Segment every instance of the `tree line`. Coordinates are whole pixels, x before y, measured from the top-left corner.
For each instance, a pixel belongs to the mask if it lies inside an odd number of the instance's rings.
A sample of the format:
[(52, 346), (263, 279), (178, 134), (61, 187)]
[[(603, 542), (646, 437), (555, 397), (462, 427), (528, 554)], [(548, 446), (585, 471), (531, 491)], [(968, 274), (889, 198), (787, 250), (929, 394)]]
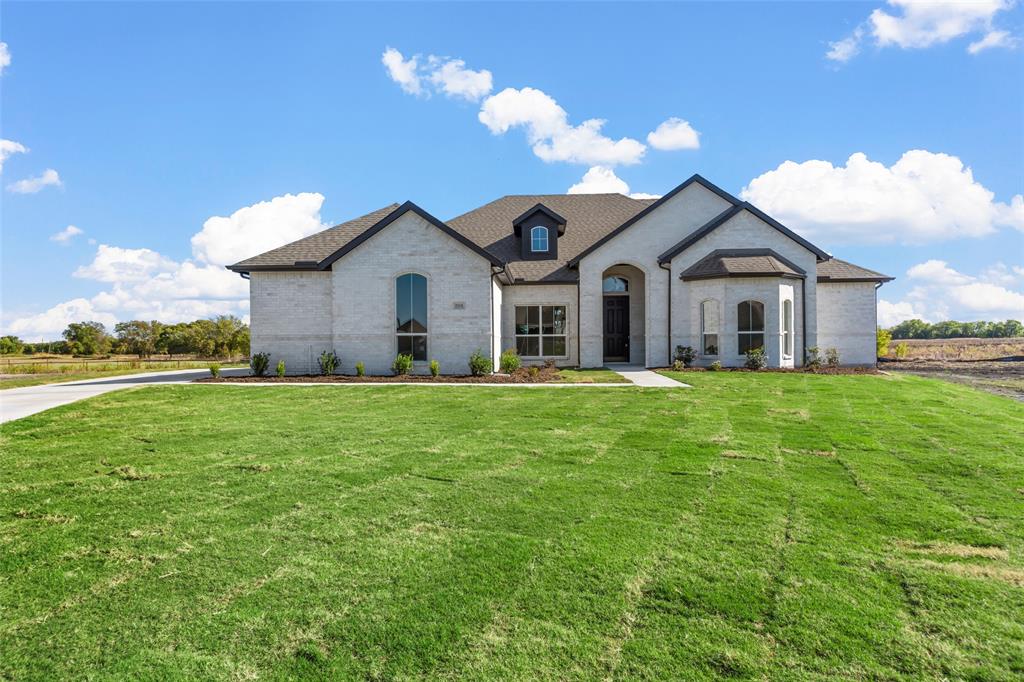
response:
[(140, 359), (157, 354), (228, 358), (249, 355), (250, 328), (235, 316), (225, 315), (210, 319), (202, 319), (185, 323), (167, 324), (156, 321), (135, 320), (117, 323), (111, 334), (102, 323), (93, 321), (69, 324), (62, 334), (62, 340), (27, 344), (16, 336), (0, 336), (0, 354), (24, 354), (45, 353), (96, 356), (113, 353), (137, 355)]
[(1011, 338), (1024, 336), (1024, 325), (1019, 321), (1010, 319), (1002, 322), (991, 322), (987, 321), (971, 322), (944, 321), (931, 324), (918, 319), (910, 319), (902, 322), (888, 329), (893, 339), (937, 339), (960, 338)]

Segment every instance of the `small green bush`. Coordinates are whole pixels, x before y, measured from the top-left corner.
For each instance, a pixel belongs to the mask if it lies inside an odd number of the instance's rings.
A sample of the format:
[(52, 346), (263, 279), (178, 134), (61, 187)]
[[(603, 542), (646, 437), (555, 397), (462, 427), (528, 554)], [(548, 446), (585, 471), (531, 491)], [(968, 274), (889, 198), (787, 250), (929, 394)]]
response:
[(270, 357), (268, 353), (255, 353), (251, 356), (250, 365), (252, 371), (255, 376), (264, 376), (269, 366), (269, 361)]
[(690, 367), (697, 354), (693, 347), (677, 345), (675, 349), (675, 361), (682, 362), (685, 367)]
[(878, 328), (876, 335), (877, 357), (884, 357), (888, 355), (889, 351), (889, 345), (892, 339), (892, 335), (889, 330)]
[(363, 362), (360, 361), (355, 364), (355, 368), (357, 377), (361, 377), (365, 376), (365, 367)]
[(471, 375), (474, 376), (483, 376), (491, 372), (492, 365), (491, 360), (484, 356), (478, 348), (471, 356), (468, 363)]
[(286, 368), (284, 360), (279, 360), (276, 366), (276, 373), (278, 377), (284, 377), (286, 372)]
[(539, 378), (540, 372), (540, 368), (535, 365), (528, 368), (529, 374), (531, 378), (535, 380)]
[(394, 361), (392, 365), (392, 371), (397, 376), (403, 376), (409, 374), (413, 366), (413, 356), (410, 354), (399, 354)]
[(221, 366), (217, 363), (209, 364), (209, 372), (213, 378), (219, 378), (221, 370)]
[(677, 371), (678, 372), (683, 371), (686, 365), (682, 360), (678, 359), (673, 361), (672, 367), (673, 371)]
[(834, 347), (831, 347), (826, 350), (826, 362), (829, 367), (838, 367), (840, 363), (840, 355), (838, 349)]
[(755, 348), (747, 351), (746, 356), (745, 367), (754, 370), (759, 370), (765, 368), (767, 365), (767, 356), (763, 347), (759, 348)]
[(723, 368), (721, 362), (716, 360), (709, 365), (707, 369), (710, 371), (719, 371)]
[(440, 363), (436, 359), (430, 361), (429, 367), (431, 376), (435, 378), (439, 376), (440, 372)]
[(816, 346), (806, 348), (806, 357), (805, 366), (810, 369), (813, 370), (817, 369), (821, 367), (822, 361), (819, 348)]
[(501, 353), (499, 365), (501, 373), (511, 374), (521, 367), (521, 360), (516, 349), (510, 348)]
[(330, 351), (324, 350), (318, 358), (318, 362), (320, 374), (326, 376), (333, 375), (340, 363), (340, 359), (334, 350)]
[(899, 360), (904, 360), (908, 356), (909, 350), (909, 345), (905, 342), (901, 342), (894, 348), (894, 353), (895, 357)]

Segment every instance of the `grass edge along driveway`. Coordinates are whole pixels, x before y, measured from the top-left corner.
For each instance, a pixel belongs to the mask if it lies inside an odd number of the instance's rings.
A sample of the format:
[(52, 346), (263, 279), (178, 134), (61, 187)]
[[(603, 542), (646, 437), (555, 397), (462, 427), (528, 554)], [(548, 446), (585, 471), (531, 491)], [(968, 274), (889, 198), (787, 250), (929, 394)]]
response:
[(167, 386), (117, 392), (0, 426), (0, 640), (0, 676), (41, 679), (98, 674), (113, 677), (358, 677), (805, 678), (929, 677), (1011, 679), (1024, 670), (1024, 561), (1024, 462), (1024, 409), (1010, 400), (915, 377), (688, 373), (694, 391), (623, 389), (509, 391), (503, 388), (376, 387), (225, 390), (208, 386)]

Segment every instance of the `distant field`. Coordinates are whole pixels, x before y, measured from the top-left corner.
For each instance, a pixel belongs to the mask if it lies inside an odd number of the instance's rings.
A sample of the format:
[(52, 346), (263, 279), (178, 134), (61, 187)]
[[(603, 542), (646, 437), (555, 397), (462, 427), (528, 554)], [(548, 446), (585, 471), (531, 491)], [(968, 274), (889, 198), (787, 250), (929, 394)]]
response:
[(890, 344), (888, 357), (895, 358), (895, 348), (900, 343), (906, 343), (908, 347), (908, 359), (947, 360), (953, 361), (966, 360), (983, 360), (1019, 356), (1024, 357), (1024, 338), (1005, 339), (1001, 338), (960, 338), (956, 339), (921, 339), (893, 340)]
[(141, 360), (133, 356), (125, 356), (99, 359), (83, 358), (74, 358), (67, 356), (6, 356), (0, 359), (0, 389), (4, 389), (71, 381), (167, 370), (208, 368), (211, 363), (217, 363), (226, 368), (231, 367), (245, 366), (245, 363), (231, 363), (221, 360), (184, 359), (160, 360)]
[(1024, 406), (965, 387), (911, 376), (696, 372), (682, 376), (694, 389), (421, 387), (390, 386), (229, 388), (206, 385), (155, 387), (114, 393), (0, 425), (0, 679), (493, 679), (1012, 680), (1024, 670)]
[[(1024, 401), (1024, 338), (1018, 339), (955, 339), (933, 340), (904, 340), (908, 347), (908, 356), (904, 361), (880, 363), (880, 368), (886, 371), (911, 373), (969, 385), (988, 392)], [(902, 341), (894, 341), (890, 345), (888, 359), (894, 359), (896, 345)]]

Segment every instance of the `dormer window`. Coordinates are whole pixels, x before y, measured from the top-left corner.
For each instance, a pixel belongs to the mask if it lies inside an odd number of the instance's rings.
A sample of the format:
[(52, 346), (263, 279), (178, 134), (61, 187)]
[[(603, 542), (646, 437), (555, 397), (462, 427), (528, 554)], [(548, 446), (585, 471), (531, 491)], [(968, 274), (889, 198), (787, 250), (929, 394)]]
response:
[(549, 233), (548, 228), (543, 226), (536, 226), (530, 229), (531, 252), (548, 252)]

